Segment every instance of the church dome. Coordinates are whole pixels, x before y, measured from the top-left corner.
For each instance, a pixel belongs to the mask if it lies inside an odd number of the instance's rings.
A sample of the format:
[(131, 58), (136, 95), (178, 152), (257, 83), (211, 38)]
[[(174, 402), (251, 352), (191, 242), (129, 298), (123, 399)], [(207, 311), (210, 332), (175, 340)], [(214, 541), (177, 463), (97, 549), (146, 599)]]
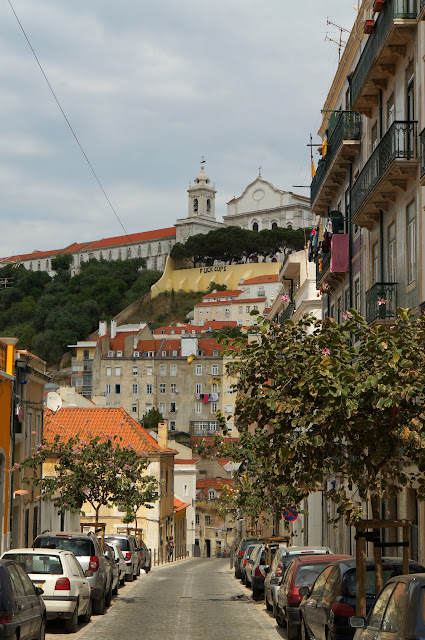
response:
[(210, 179), (206, 173), (204, 171), (204, 166), (205, 165), (201, 164), (201, 172), (196, 176), (194, 180), (195, 184), (208, 184), (210, 183)]

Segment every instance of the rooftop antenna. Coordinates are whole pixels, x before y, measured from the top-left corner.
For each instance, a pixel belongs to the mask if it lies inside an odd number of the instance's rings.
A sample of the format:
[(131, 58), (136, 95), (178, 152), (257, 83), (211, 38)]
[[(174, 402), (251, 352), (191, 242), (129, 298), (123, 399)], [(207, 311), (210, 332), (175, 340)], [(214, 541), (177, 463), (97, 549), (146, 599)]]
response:
[(341, 59), (341, 53), (342, 49), (346, 46), (347, 42), (343, 40), (343, 33), (350, 33), (350, 31), (331, 21), (327, 17), (327, 26), (332, 26), (338, 29), (340, 33), (339, 34), (339, 40), (336, 40), (328, 36), (328, 33), (326, 33), (325, 38), (325, 42), (328, 41), (333, 43), (338, 46), (338, 64)]

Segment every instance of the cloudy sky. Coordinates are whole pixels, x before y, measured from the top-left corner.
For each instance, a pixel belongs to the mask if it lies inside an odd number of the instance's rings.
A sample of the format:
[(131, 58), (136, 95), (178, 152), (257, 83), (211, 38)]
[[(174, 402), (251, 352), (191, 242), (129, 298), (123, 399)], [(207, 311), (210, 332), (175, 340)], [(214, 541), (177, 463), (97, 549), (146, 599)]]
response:
[[(207, 159), (206, 170), (217, 189), (217, 218), (226, 213), (226, 202), (254, 179), (261, 164), (263, 177), (283, 189), (310, 183), (309, 134), (318, 131), (320, 112), (338, 62), (338, 48), (325, 40), (326, 33), (337, 39), (338, 31), (326, 25), (326, 19), (351, 29), (356, 13), (351, 0), (144, 0), (10, 0), (67, 115), (128, 233), (170, 226), (187, 212), (187, 187), (198, 171), (202, 155)], [(0, 256), (65, 247), (72, 242), (123, 234), (122, 229), (94, 179), (47, 86), (8, 2), (0, 4), (0, 185), (1, 209)]]

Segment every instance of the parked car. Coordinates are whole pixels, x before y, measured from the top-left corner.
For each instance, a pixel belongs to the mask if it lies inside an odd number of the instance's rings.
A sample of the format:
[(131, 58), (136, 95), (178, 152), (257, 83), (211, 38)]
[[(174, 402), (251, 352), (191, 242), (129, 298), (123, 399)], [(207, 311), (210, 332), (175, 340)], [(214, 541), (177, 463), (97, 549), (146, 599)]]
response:
[(43, 590), (35, 586), (17, 561), (2, 559), (0, 563), (0, 637), (15, 640), (44, 640), (45, 636), (46, 616), (46, 608), (41, 595)]
[(408, 638), (412, 640), (423, 640), (425, 635), (424, 596), (425, 588), (425, 574), (411, 575), (391, 578), (381, 592), (370, 611), (367, 621), (363, 618), (357, 617), (349, 617), (349, 625), (357, 630), (354, 636), (355, 640), (398, 640), (402, 638)]
[[(251, 574), (251, 580), (254, 600), (259, 600), (264, 597), (265, 579), (269, 568), (267, 554), (265, 547), (261, 546), (256, 549), (255, 554), (251, 556), (252, 561)], [(270, 548), (271, 561), (272, 561), (277, 550), (276, 546)]]
[(151, 552), (150, 550), (143, 541), (140, 541), (139, 550), (139, 560), (140, 558), (139, 564), (142, 569), (147, 573), (151, 570), (152, 559), (151, 558)]
[(104, 540), (108, 543), (113, 540), (117, 541), (123, 553), (127, 566), (126, 575), (126, 579), (131, 582), (132, 581), (139, 576), (141, 563), (140, 561), (139, 550), (135, 537), (127, 534), (121, 534), (117, 535), (105, 535)]
[[(300, 604), (302, 631), (306, 637), (313, 637), (317, 640), (325, 640), (330, 637), (334, 640), (347, 640), (353, 637), (355, 630), (349, 626), (349, 618), (355, 616), (356, 598), (356, 559), (351, 559), (338, 562), (334, 562), (321, 573), (311, 590), (306, 590), (306, 596)], [(366, 608), (368, 612), (375, 601), (375, 563), (373, 558), (367, 558), (366, 563)], [(402, 574), (402, 558), (383, 557), (383, 581), (385, 585), (389, 579)], [(425, 567), (414, 561), (409, 561), (409, 573), (413, 574), (425, 572)]]
[(234, 555), (235, 577), (239, 579), (241, 578), (241, 568), (240, 564), (245, 551), (248, 545), (257, 544), (264, 542), (260, 538), (254, 537), (243, 537), (236, 550)]
[(321, 554), (314, 554), (312, 555), (298, 556), (292, 559), (284, 575), (278, 594), (276, 619), (280, 627), (287, 626), (287, 636), (288, 640), (294, 640), (300, 636), (301, 632), (301, 625), (300, 606), (303, 596), (299, 590), (302, 587), (311, 588), (315, 582), (317, 577), (322, 573), (323, 569), (333, 561), (340, 560), (351, 559), (351, 556), (343, 555)]
[(251, 554), (251, 553), (255, 547), (254, 543), (253, 545), (250, 545), (246, 548), (244, 553), (240, 562), (240, 566), (241, 582), (246, 585), (246, 565)]
[(280, 544), (275, 555), (268, 571), (266, 571), (265, 586), (264, 584), (266, 606), (267, 610), (272, 611), (275, 618), (276, 617), (277, 607), (277, 597), (282, 579), (287, 567), (292, 559), (297, 556), (316, 554), (329, 554), (333, 552), (327, 547), (303, 547), (299, 546), (287, 547), (286, 544)]
[(120, 547), (117, 541), (109, 541), (109, 546), (113, 549), (115, 557), (115, 561), (118, 567), (119, 577), (119, 585), (123, 586), (125, 581), (126, 571), (127, 566), (122, 552)]
[[(103, 548), (104, 554), (110, 566), (111, 572), (111, 590), (110, 588), (111, 595), (118, 595), (119, 579), (119, 569), (115, 558), (115, 554), (114, 550), (110, 545), (105, 542)], [(107, 601), (105, 605), (109, 606), (110, 602)]]
[(59, 532), (44, 532), (35, 538), (33, 544), (33, 548), (60, 549), (71, 551), (75, 555), (87, 578), (90, 586), (93, 610), (94, 615), (101, 615), (105, 613), (106, 603), (111, 600), (112, 590), (112, 574), (109, 563), (105, 557), (100, 543), (96, 536), (91, 533)]
[(265, 548), (263, 544), (256, 544), (252, 550), (247, 560), (245, 567), (245, 583), (247, 587), (252, 587), (252, 583), (253, 567), (254, 562), (253, 558), (257, 555), (258, 550)]
[(34, 586), (42, 589), (46, 609), (47, 619), (61, 618), (65, 620), (65, 627), (68, 632), (76, 632), (79, 616), (85, 622), (90, 622), (92, 611), (92, 605), (90, 595), (90, 588), (88, 580), (75, 556), (69, 551), (59, 550), (22, 548), (8, 551), (3, 554), (2, 559), (15, 560), (29, 576)]

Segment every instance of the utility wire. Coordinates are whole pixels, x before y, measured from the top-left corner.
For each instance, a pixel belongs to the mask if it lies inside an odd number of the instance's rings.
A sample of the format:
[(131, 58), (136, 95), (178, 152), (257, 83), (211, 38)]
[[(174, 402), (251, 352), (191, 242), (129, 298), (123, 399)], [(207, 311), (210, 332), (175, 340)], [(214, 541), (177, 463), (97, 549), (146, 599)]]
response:
[(87, 163), (96, 181), (109, 205), (130, 243), (132, 246), (133, 243), (118, 214), (107, 194), (94, 168), (87, 155), (62, 107), (48, 78), (33, 47), (13, 6), (11, 0), (7, 0), (11, 9), (28, 44), (53, 97), (67, 124), (75, 140)]

